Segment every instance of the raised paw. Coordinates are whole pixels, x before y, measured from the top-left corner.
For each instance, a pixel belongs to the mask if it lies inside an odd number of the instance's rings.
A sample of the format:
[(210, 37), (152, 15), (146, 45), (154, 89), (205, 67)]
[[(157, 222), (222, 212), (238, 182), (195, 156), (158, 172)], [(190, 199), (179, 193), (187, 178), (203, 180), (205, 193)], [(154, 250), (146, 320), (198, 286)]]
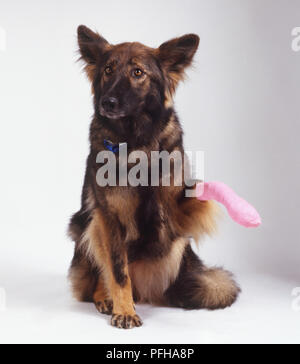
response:
[(99, 312), (103, 314), (110, 315), (112, 315), (113, 307), (113, 301), (111, 300), (105, 300), (103, 301), (95, 302), (96, 307)]
[(130, 316), (132, 315), (127, 315), (113, 314), (111, 321), (112, 326), (122, 329), (131, 329), (135, 327), (139, 327), (143, 325), (142, 321), (138, 315)]

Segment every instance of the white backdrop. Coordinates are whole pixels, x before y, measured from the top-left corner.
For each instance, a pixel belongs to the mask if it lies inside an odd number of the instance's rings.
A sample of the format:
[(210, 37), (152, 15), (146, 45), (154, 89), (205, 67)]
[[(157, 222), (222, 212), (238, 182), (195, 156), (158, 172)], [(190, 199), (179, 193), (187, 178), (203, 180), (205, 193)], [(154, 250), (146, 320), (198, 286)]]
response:
[[(292, 50), (292, 30), (300, 24), (300, 0), (196, 0), (108, 1), (96, 0), (76, 1), (0, 0), (0, 34), (6, 34), (6, 46), (0, 47), (0, 129), (1, 197), (0, 286), (6, 291), (6, 310), (0, 313), (0, 342), (105, 342), (149, 342), (159, 340), (153, 334), (159, 327), (162, 332), (161, 340), (194, 342), (279, 341), (300, 341), (300, 313), (292, 310), (292, 289), (300, 285), (299, 197), (300, 169), (298, 143), (300, 131), (300, 53)], [(139, 308), (147, 324), (139, 331), (125, 335), (109, 328), (106, 321), (96, 315), (92, 306), (74, 303), (69, 296), (65, 279), (73, 247), (66, 237), (66, 228), (70, 214), (78, 210), (88, 144), (88, 127), (93, 113), (89, 85), (77, 61), (76, 29), (79, 24), (84, 24), (101, 33), (111, 42), (138, 41), (154, 47), (173, 37), (193, 32), (200, 34), (201, 42), (194, 69), (188, 71), (189, 79), (179, 88), (176, 99), (177, 110), (184, 126), (186, 150), (204, 150), (206, 180), (222, 180), (257, 207), (263, 218), (263, 226), (256, 230), (247, 230), (233, 223), (226, 215), (220, 225), (219, 234), (213, 239), (207, 239), (200, 249), (200, 256), (209, 263), (223, 265), (235, 273), (244, 288), (244, 295), (234, 308), (220, 313), (184, 313), (178, 310), (161, 311), (143, 306)], [(201, 332), (194, 326), (183, 338), (174, 332), (172, 319), (177, 315), (182, 317), (182, 325), (187, 330), (187, 320), (193, 323), (201, 320)], [(269, 315), (261, 334), (255, 332), (251, 317), (262, 319)], [(279, 334), (271, 324), (274, 320), (283, 320), (279, 324), (286, 332)], [(236, 329), (246, 327), (248, 334), (241, 335)]]

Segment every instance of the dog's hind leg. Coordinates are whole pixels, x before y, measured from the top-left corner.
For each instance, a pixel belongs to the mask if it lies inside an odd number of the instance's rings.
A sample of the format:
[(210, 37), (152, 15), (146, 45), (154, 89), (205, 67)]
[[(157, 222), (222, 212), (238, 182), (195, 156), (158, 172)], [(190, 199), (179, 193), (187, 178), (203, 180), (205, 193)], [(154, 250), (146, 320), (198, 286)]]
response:
[(190, 246), (187, 246), (182, 262), (179, 274), (176, 280), (168, 289), (165, 293), (165, 299), (167, 304), (171, 306), (180, 307), (187, 309), (207, 309), (212, 310), (219, 309), (223, 309), (230, 306), (236, 301), (240, 291), (240, 289), (233, 279), (232, 274), (220, 268), (206, 268), (202, 263), (198, 257), (192, 250)]
[(73, 294), (76, 299), (80, 301), (87, 302), (93, 302), (93, 297), (97, 283), (99, 275), (98, 270), (92, 267), (91, 263), (88, 260), (81, 252), (79, 249), (75, 248), (75, 252), (69, 272), (69, 277), (72, 287)]

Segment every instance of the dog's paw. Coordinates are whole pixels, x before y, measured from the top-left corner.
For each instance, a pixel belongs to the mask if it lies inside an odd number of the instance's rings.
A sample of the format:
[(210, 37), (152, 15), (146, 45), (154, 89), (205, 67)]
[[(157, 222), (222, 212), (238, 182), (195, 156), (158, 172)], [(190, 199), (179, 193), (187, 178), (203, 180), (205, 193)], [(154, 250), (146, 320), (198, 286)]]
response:
[(101, 301), (95, 302), (95, 304), (97, 309), (100, 313), (108, 315), (112, 315), (113, 307), (113, 301), (111, 300), (103, 300), (105, 301)]
[(131, 329), (133, 328), (142, 326), (142, 321), (138, 315), (127, 315), (113, 314), (111, 321), (112, 326), (122, 329)]

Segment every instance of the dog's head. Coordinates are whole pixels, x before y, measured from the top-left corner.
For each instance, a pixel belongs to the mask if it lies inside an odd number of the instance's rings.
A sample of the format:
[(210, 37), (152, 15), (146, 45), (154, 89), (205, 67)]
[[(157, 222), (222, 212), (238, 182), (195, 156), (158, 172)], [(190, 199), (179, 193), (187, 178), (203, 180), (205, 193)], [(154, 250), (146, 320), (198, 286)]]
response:
[(184, 71), (191, 63), (199, 44), (199, 36), (191, 34), (168, 41), (156, 49), (145, 46), (139, 43), (124, 43), (116, 45), (109, 44), (103, 37), (84, 26), (78, 26), (78, 40), (81, 58), (85, 63), (85, 69), (92, 84), (94, 96), (95, 114), (114, 129), (130, 128), (131, 124), (140, 133), (149, 132), (155, 128), (155, 124), (161, 122), (164, 112), (172, 106), (172, 98), (178, 83), (184, 76)]

